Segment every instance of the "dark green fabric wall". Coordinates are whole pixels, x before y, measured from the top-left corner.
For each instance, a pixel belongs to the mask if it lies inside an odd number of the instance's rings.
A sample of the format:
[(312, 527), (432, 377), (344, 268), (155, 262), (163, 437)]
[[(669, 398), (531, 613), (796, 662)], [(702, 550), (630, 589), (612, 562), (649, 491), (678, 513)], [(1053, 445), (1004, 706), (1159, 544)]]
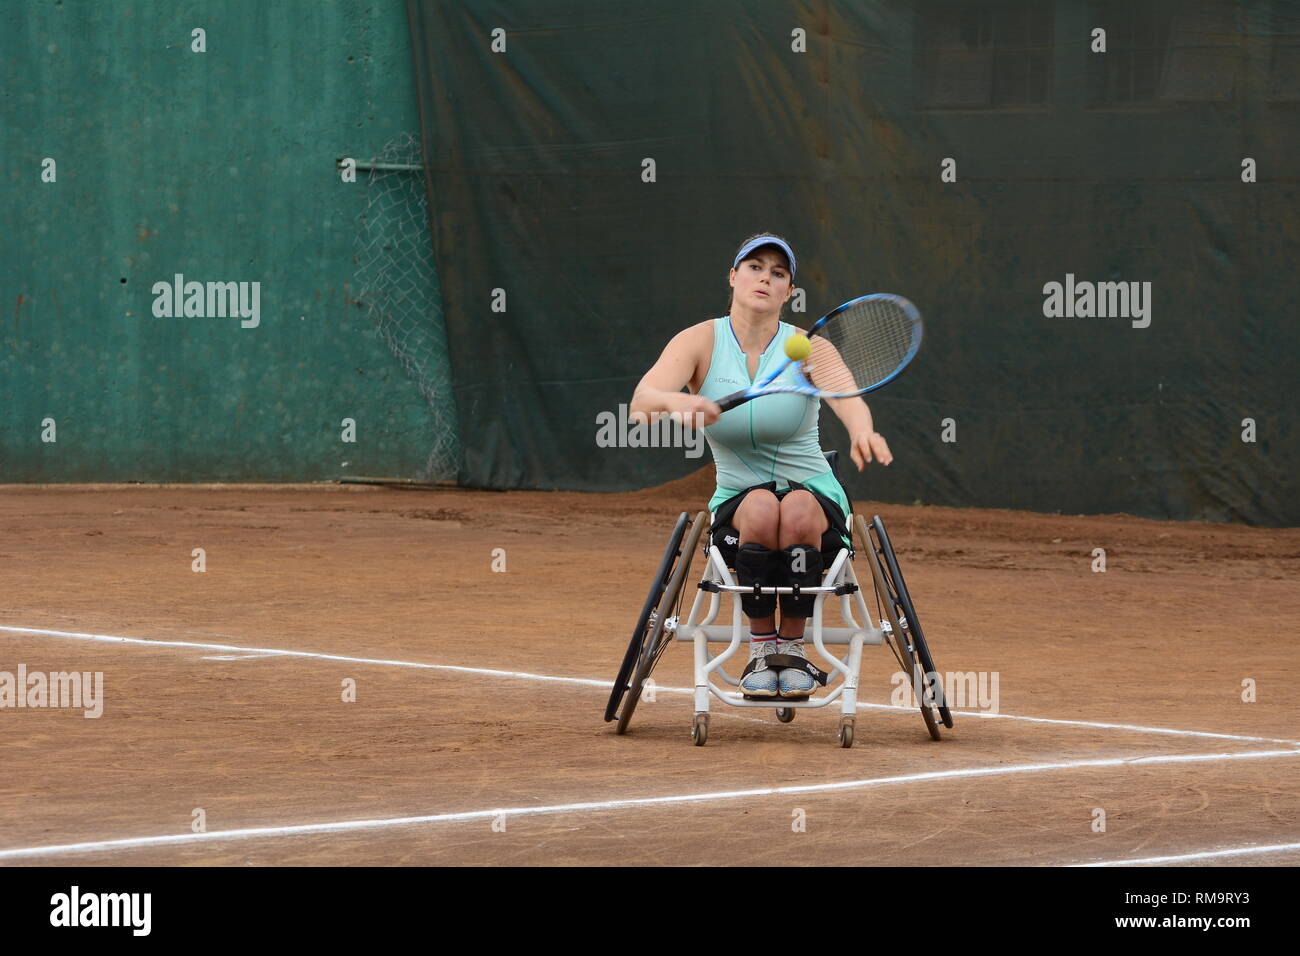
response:
[[(897, 461), (845, 478), (853, 496), (887, 501), (1297, 524), (1296, 425), (1299, 104), (1292, 92), (1298, 3), (1128, 4), (1155, 26), (1136, 26), (1111, 4), (1029, 3), (1027, 27), (1012, 3), (985, 21), (956, 3), (640, 0), (440, 3), (410, 0), (433, 223), (460, 412), (464, 483), (495, 487), (619, 490), (655, 484), (699, 467), (680, 450), (597, 448), (596, 415), (618, 408), (676, 330), (725, 311), (727, 266), (740, 239), (763, 228), (786, 234), (798, 252), (809, 321), (843, 300), (868, 291), (901, 292), (927, 316), (925, 348), (911, 370), (868, 401)], [(1070, 274), (1081, 280), (1151, 282), (1151, 326), (1139, 329), (1123, 318), (1045, 318), (1043, 285)], [(946, 101), (932, 91), (938, 53), (994, 70), (983, 109)], [(1093, 26), (1110, 24), (1110, 65), (1088, 49)], [(822, 411), (824, 446), (845, 445), (837, 420)], [(1242, 158), (1257, 161), (1258, 182), (1241, 182)], [(956, 160), (957, 182), (939, 181), (944, 158)], [(806, 30), (807, 53), (792, 52), (792, 29)], [(643, 158), (655, 159), (657, 182), (641, 181)], [(1257, 442), (1241, 441), (1243, 418), (1256, 421)], [(941, 441), (943, 419), (956, 421), (956, 443)], [(493, 289), (506, 290), (506, 312), (493, 311)], [(506, 51), (491, 50), (493, 29), (505, 30)]]

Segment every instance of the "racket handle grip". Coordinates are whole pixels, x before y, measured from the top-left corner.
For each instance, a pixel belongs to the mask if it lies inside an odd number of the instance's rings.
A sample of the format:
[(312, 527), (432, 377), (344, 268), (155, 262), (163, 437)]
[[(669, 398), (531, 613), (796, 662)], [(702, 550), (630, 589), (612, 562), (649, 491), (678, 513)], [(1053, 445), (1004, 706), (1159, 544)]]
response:
[(745, 403), (753, 397), (748, 395), (746, 390), (743, 389), (717, 400), (716, 403), (723, 413), (733, 408)]

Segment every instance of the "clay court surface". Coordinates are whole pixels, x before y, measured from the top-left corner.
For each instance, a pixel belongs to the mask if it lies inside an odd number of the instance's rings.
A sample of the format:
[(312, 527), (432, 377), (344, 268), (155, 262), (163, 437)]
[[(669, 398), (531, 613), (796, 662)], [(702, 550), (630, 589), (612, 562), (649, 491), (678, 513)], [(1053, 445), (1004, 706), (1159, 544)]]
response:
[[(1293, 684), (1300, 671), (1300, 530), (857, 503), (859, 514), (884, 516), (941, 671), (998, 673), (998, 716), (982, 716), (977, 700), (954, 706), (956, 726), (932, 743), (916, 710), (889, 707), (894, 659), (884, 647), (865, 648), (856, 746), (839, 749), (833, 707), (778, 724), (773, 711), (715, 707), (708, 746), (690, 745), (690, 647), (672, 646), (659, 666), (657, 700), (642, 702), (626, 737), (601, 720), (608, 690), (675, 515), (704, 505), (707, 479), (697, 475), (664, 488), (622, 495), (406, 490), (360, 486), (0, 487), (0, 671), (103, 671), (105, 705), (99, 720), (74, 709), (0, 709), (0, 865), (569, 864), (1062, 864), (1140, 860), (1277, 846), (1293, 848), (1174, 862), (1293, 865), (1300, 860), (1300, 709)], [(1242, 679), (1256, 680), (1258, 701), (1242, 702)], [(206, 550), (206, 572), (191, 571), (193, 548)], [(1090, 570), (1096, 547), (1106, 549), (1106, 573)], [(205, 812), (207, 833), (191, 832), (194, 809)], [(506, 572), (491, 570), (495, 548), (505, 549)], [(356, 681), (356, 702), (341, 700), (345, 679)], [(1095, 808), (1105, 810), (1106, 832), (1092, 832)], [(791, 832), (800, 810), (807, 832)]]

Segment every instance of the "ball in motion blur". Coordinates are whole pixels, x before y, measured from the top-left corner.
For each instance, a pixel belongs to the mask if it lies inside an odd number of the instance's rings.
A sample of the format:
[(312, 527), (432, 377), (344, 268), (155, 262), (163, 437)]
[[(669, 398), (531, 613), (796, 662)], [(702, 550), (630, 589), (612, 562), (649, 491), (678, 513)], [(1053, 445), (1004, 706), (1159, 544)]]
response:
[(785, 353), (792, 361), (803, 361), (811, 355), (811, 343), (807, 336), (800, 334), (795, 334), (787, 339), (784, 346)]

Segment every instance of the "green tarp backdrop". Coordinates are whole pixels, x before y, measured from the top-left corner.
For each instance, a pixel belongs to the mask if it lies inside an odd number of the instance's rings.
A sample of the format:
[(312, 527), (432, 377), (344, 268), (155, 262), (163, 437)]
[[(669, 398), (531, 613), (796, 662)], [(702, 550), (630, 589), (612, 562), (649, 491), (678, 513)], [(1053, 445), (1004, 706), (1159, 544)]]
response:
[[(420, 341), (402, 325), (410, 301), (437, 303), (419, 172), (343, 179), (336, 158), (392, 158), (385, 144), (411, 142), (415, 162), (417, 113), (405, 9), (363, 1), (278, 4), (249, 0), (209, 3), (120, 0), (108, 3), (0, 3), (0, 303), (0, 482), (329, 480), (347, 474), (455, 477), (434, 453), (453, 447), (424, 386), (394, 345)], [(187, 282), (257, 285), (259, 316), (247, 325), (226, 308), (201, 315), (157, 315), (155, 286), (181, 274)], [(442, 333), (436, 308), (420, 309), (427, 339)], [(355, 442), (344, 441), (345, 419), (355, 423)], [(417, 216), (398, 206), (410, 194)], [(406, 236), (420, 237), (418, 258)]]
[[(807, 291), (803, 325), (845, 299), (874, 290), (911, 297), (927, 318), (925, 346), (911, 369), (868, 402), (896, 457), (893, 467), (844, 476), (853, 496), (898, 502), (1297, 524), (1296, 389), (1300, 120), (1300, 3), (836, 2), (637, 0), (451, 3), (409, 2), (434, 235), (460, 416), (462, 483), (501, 488), (633, 489), (681, 476), (707, 462), (677, 449), (599, 448), (596, 416), (618, 408), (676, 330), (726, 311), (729, 257), (744, 236), (766, 228), (789, 237), (801, 259), (797, 285)], [(1086, 315), (1084, 283), (1121, 282), (1143, 298), (1110, 303), (1121, 315)], [(1045, 315), (1050, 282), (1075, 285), (1064, 315)], [(845, 447), (839, 423), (827, 408), (821, 416), (824, 447)]]

